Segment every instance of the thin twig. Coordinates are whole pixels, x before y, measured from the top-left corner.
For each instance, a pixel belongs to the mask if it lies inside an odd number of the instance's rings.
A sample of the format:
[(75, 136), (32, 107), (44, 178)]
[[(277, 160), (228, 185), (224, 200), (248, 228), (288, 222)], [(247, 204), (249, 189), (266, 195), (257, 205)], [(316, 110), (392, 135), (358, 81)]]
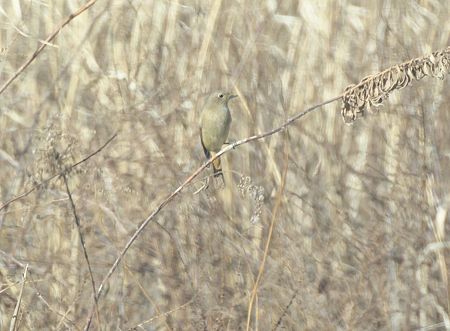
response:
[[(133, 272), (129, 269), (126, 263), (124, 265), (125, 272), (126, 270), (126, 275), (130, 277), (137, 285), (145, 297), (155, 308), (157, 315), (159, 315), (163, 314), (160, 309), (158, 303), (153, 300), (151, 295), (136, 277)], [(169, 324), (166, 318), (165, 317), (164, 322), (167, 331), (174, 331), (172, 327)]]
[[(126, 253), (133, 243), (146, 227), (164, 207), (201, 173), (205, 168), (222, 155), (232, 150), (241, 145), (268, 137), (276, 133), (281, 132), (287, 129), (287, 127), (297, 120), (305, 116), (315, 110), (325, 105), (329, 104), (342, 98), (342, 95), (340, 95), (313, 106), (301, 112), (289, 119), (280, 126), (266, 132), (237, 141), (229, 145), (223, 149), (192, 173), (180, 186), (167, 196), (139, 226), (137, 229), (127, 242), (102, 281), (97, 291), (97, 299), (99, 299), (103, 292), (104, 286), (116, 269)], [(94, 311), (92, 308), (91, 310), (84, 330), (88, 330), (91, 323)]]
[(81, 164), (85, 162), (103, 150), (117, 135), (116, 132), (112, 137), (107, 140), (101, 147), (81, 160), (70, 166), (66, 169), (62, 171), (47, 178), (33, 187), (27, 191), (7, 201), (0, 207), (0, 211), (4, 209), (12, 203), (28, 195), (40, 187), (44, 185), (50, 181), (58, 177), (63, 175), (67, 172)]
[(28, 268), (28, 264), (26, 264), (23, 275), (22, 283), (17, 301), (13, 314), (10, 325), (10, 329), (8, 330), (12, 331), (16, 330), (16, 323), (19, 312), (20, 307), (23, 293), (24, 286), (26, 281)]
[(286, 316), (287, 312), (291, 306), (299, 291), (299, 289), (297, 289), (291, 297), (291, 298), (289, 302), (284, 309), (282, 313), (277, 322), (272, 330), (272, 331), (276, 331), (279, 327), (281, 324), (284, 317)]
[(101, 330), (100, 323), (100, 318), (96, 293), (96, 287), (90, 262), (86, 247), (84, 236), (81, 230), (80, 220), (76, 211), (75, 203), (74, 202), (69, 187), (66, 174), (63, 174), (62, 176), (66, 189), (67, 194), (69, 199), (72, 211), (75, 221), (83, 251), (84, 255), (88, 268), (92, 289), (92, 291), (96, 313), (98, 325)]
[(81, 14), (95, 4), (97, 0), (92, 0), (87, 3), (71, 14), (47, 37), (30, 57), (13, 75), (13, 76), (8, 79), (0, 89), (0, 94), (2, 94), (13, 81), (29, 66), (52, 40), (60, 33), (63, 28), (75, 18)]
[[(33, 285), (34, 289), (39, 300), (41, 300), (44, 306), (51, 312), (62, 318), (55, 329), (60, 329), (58, 328), (61, 323), (63, 323), (67, 330), (68, 329), (75, 329), (79, 330), (75, 322), (70, 319), (66, 316), (68, 314), (64, 314), (53, 308), (43, 296), (35, 285)], [(67, 323), (68, 321), (71, 325), (70, 327)], [(32, 284), (35, 283), (34, 281)], [(31, 272), (30, 275), (31, 277)]]
[(171, 314), (175, 312), (184, 308), (189, 305), (193, 302), (194, 298), (192, 298), (187, 302), (182, 305), (163, 313), (157, 315), (133, 327), (128, 329), (129, 331), (134, 330), (135, 330), (139, 327), (141, 327), (146, 324), (150, 323), (157, 319), (162, 317), (166, 317)]
[(287, 136), (284, 145), (285, 152), (284, 155), (284, 170), (282, 176), (281, 183), (277, 194), (277, 198), (273, 210), (269, 229), (262, 261), (261, 261), (257, 277), (254, 285), (252, 291), (248, 306), (246, 331), (250, 331), (251, 316), (253, 308), (253, 305), (263, 273), (264, 271), (273, 232), (274, 227), (277, 215), (280, 208), (285, 187), (287, 173), (288, 167), (288, 149)]

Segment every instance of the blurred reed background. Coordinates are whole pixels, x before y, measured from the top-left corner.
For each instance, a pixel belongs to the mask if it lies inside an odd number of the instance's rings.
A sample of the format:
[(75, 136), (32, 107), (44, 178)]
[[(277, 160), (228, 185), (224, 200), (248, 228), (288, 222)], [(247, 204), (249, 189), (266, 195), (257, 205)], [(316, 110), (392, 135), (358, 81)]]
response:
[[(109, 282), (90, 329), (100, 330), (207, 330), (246, 330), (250, 296), (260, 267), (272, 218), (274, 227), (266, 262), (250, 316), (250, 330), (442, 330), (449, 327), (450, 300), (448, 212), (450, 197), (449, 81), (427, 78), (391, 95), (377, 114), (368, 115), (350, 126), (343, 124), (338, 101), (304, 117), (283, 133), (239, 147), (222, 158), (227, 186), (223, 189), (213, 187), (194, 195), (202, 183), (198, 179), (165, 208), (136, 241)], [(207, 94), (222, 87), (241, 96), (230, 103), (233, 119), (230, 138), (235, 140), (271, 129), (307, 107), (343, 93), (346, 86), (395, 64), (448, 47), (450, 39), (449, 1), (294, 1), (220, 0), (202, 1), (100, 0), (91, 8), (72, 21), (25, 72), (0, 97), (0, 202), (4, 202), (94, 151), (118, 130), (118, 137), (103, 151), (67, 175), (97, 287), (132, 233), (168, 193), (177, 187), (205, 160), (198, 136), (198, 112)], [(21, 330), (82, 330), (93, 302), (90, 278), (64, 182), (59, 178), (0, 211), (0, 330), (7, 329), (17, 302), (25, 263), (30, 265), (16, 327)], [(0, 83), (5, 82), (64, 18), (84, 3), (70, 0), (25, 1), (0, 1)]]

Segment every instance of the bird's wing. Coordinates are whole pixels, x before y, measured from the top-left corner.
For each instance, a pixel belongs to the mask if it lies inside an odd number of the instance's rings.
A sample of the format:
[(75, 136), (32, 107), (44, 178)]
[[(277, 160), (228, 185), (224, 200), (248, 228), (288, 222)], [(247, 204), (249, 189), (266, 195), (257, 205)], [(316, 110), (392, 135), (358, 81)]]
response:
[(202, 129), (200, 126), (200, 136), (201, 142), (206, 158), (208, 158), (208, 160), (211, 156), (210, 152), (209, 152), (206, 148), (203, 141)]

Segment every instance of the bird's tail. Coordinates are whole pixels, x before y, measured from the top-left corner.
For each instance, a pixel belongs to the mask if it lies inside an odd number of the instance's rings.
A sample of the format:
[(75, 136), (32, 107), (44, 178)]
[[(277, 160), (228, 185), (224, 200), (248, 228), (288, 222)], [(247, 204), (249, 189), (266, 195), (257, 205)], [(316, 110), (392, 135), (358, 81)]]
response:
[[(214, 176), (218, 176), (220, 172), (221, 174), (222, 172), (222, 170), (220, 158), (217, 158), (212, 162), (214, 174)], [(216, 153), (212, 153), (213, 158), (215, 154)]]
[[(214, 177), (218, 177), (219, 176), (223, 178), (221, 179), (224, 179), (222, 171), (221, 162), (220, 158), (216, 158), (212, 163), (214, 175)], [(211, 156), (214, 157), (215, 153), (211, 153)]]

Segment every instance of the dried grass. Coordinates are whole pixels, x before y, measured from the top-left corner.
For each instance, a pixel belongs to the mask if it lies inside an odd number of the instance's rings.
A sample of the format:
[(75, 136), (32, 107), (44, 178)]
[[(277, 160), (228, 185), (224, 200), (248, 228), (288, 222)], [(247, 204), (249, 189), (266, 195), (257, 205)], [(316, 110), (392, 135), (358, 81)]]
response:
[[(448, 6), (443, 2), (373, 2), (363, 3), (303, 1), (207, 1), (101, 0), (69, 23), (0, 96), (0, 202), (7, 201), (62, 170), (66, 175), (72, 203), (63, 180), (59, 176), (35, 189), (0, 211), (0, 330), (8, 327), (18, 307), (17, 329), (82, 330), (93, 304), (92, 282), (98, 286), (142, 220), (204, 161), (197, 134), (198, 113), (205, 95), (218, 87), (233, 90), (241, 97), (232, 106), (233, 122), (230, 139), (236, 140), (269, 131), (310, 106), (341, 94), (350, 82), (356, 82), (366, 72), (379, 72), (390, 65), (448, 46), (449, 34)], [(202, 183), (199, 177), (164, 208), (135, 241), (104, 287), (90, 329), (198, 330), (240, 330), (247, 326), (250, 297), (254, 293), (248, 328), (255, 330), (356, 330), (423, 329), (448, 323), (448, 219), (450, 172), (448, 128), (449, 80), (422, 80), (399, 93), (391, 93), (385, 111), (348, 127), (343, 125), (335, 102), (287, 127), (285, 132), (243, 145), (222, 156), (227, 184), (226, 189), (209, 189), (194, 195)], [(0, 4), (0, 86), (4, 85), (69, 15), (86, 2), (52, 0), (45, 2), (11, 0)], [(100, 148), (116, 131), (119, 135), (96, 154), (67, 173), (67, 167)], [(81, 232), (91, 267), (93, 282), (82, 249)], [(361, 99), (368, 110), (373, 95), (363, 93)], [(348, 111), (350, 119), (360, 111), (359, 103)], [(23, 270), (28, 263), (27, 281), (22, 286)], [(286, 170), (285, 191), (279, 191)], [(76, 228), (73, 205), (80, 223)]]

